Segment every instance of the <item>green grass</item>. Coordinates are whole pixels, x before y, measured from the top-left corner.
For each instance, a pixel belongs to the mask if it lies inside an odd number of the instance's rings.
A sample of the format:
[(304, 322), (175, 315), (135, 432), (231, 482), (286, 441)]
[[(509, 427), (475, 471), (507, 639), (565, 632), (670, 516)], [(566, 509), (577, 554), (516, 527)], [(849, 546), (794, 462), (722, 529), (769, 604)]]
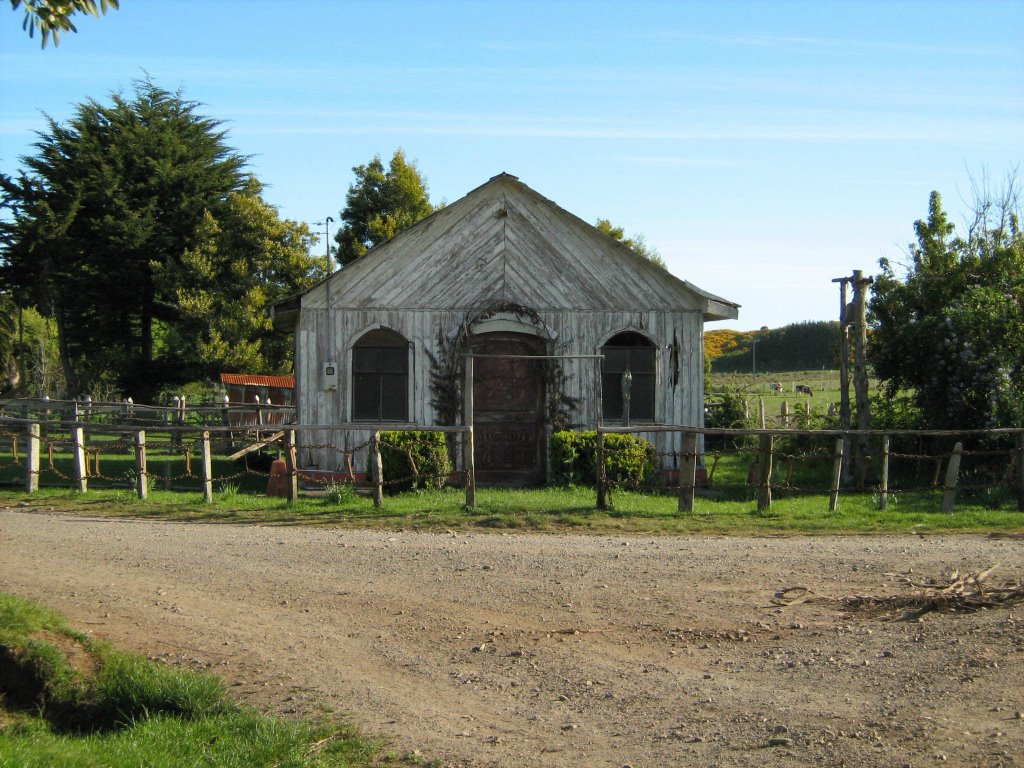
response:
[[(181, 447), (173, 446), (168, 433), (148, 432), (147, 437), (147, 467), (152, 488), (201, 490), (199, 447), (192, 435), (186, 438)], [(130, 442), (107, 435), (86, 437), (89, 483), (92, 488), (135, 488), (136, 467), (134, 449)], [(69, 435), (52, 432), (43, 440), (39, 479), (40, 485), (69, 485), (74, 483), (75, 471)], [(267, 472), (259, 469), (255, 453), (233, 462), (222, 455), (214, 454), (212, 461), (212, 471), (218, 485), (232, 485), (245, 492), (257, 492), (267, 489)], [(5, 449), (0, 454), (0, 483), (23, 483), (25, 470), (25, 439), (20, 437), (17, 461), (9, 446), (10, 435), (5, 434), (2, 441)], [(218, 444), (219, 449), (228, 450), (224, 444)], [(276, 450), (270, 449), (270, 455), (276, 456)], [(191, 455), (186, 457), (185, 448)]]
[[(839, 370), (811, 371), (748, 374), (736, 373), (713, 373), (710, 378), (711, 384), (706, 400), (713, 402), (725, 391), (739, 391), (749, 404), (752, 416), (756, 415), (760, 400), (764, 402), (766, 417), (778, 417), (783, 402), (789, 403), (791, 413), (797, 409), (803, 412), (808, 406), (814, 411), (825, 413), (830, 403), (839, 404), (841, 400)], [(795, 384), (811, 386), (813, 397), (795, 393)], [(782, 384), (782, 392), (776, 395), (770, 391), (773, 381)], [(871, 380), (868, 387), (873, 391), (877, 383)], [(851, 372), (850, 397), (854, 398)]]
[(759, 513), (752, 489), (742, 487), (731, 496), (697, 497), (693, 513), (679, 513), (676, 496), (615, 490), (610, 494), (611, 510), (597, 510), (594, 489), (582, 487), (512, 490), (478, 489), (476, 507), (466, 509), (464, 491), (453, 489), (411, 492), (385, 498), (382, 509), (375, 509), (370, 498), (360, 494), (347, 495), (340, 503), (324, 497), (303, 497), (290, 506), (285, 500), (246, 495), (217, 498), (207, 506), (198, 495), (156, 491), (144, 502), (127, 493), (97, 491), (82, 495), (67, 491), (44, 490), (30, 496), (20, 492), (0, 491), (0, 505), (29, 509), (54, 509), (74, 514), (137, 517), (208, 523), (247, 523), (420, 530), (463, 530), (574, 531), (592, 533), (743, 534), (893, 533), (915, 531), (1010, 531), (1024, 529), (1024, 515), (1011, 503), (992, 504), (965, 499), (951, 515), (940, 511), (941, 493), (936, 491), (898, 493), (885, 512), (877, 510), (877, 497), (870, 493), (841, 493), (837, 512), (829, 512), (826, 494), (800, 495), (793, 492), (777, 491), (770, 509)]
[[(336, 723), (279, 720), (234, 703), (225, 695), (223, 683), (212, 675), (176, 670), (115, 649), (70, 628), (62, 618), (45, 607), (0, 592), (0, 766), (46, 767), (163, 768), (183, 766), (334, 768), (378, 765), (382, 748), (354, 732), (350, 726)], [(397, 759), (402, 764), (420, 763), (416, 760)]]

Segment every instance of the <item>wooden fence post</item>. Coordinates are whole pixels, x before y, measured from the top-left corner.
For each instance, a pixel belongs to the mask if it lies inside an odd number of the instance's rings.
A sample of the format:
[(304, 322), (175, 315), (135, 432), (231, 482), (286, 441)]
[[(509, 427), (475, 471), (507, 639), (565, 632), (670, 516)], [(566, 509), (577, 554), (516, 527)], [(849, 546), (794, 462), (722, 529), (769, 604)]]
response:
[[(770, 508), (772, 500), (771, 495), (771, 487), (773, 440), (773, 435), (760, 435), (758, 505), (758, 511), (763, 511)], [(764, 412), (762, 403), (762, 417)]]
[(597, 509), (604, 510), (608, 509), (607, 488), (607, 474), (605, 465), (604, 446), (604, 433), (598, 429), (596, 436), (596, 457)]
[(882, 458), (880, 487), (879, 506), (879, 510), (886, 511), (888, 504), (888, 497), (889, 493), (888, 489), (889, 473), (890, 451), (890, 436), (885, 434), (882, 438)]
[(40, 463), (40, 423), (30, 423), (27, 428), (26, 482), (26, 493), (32, 493), (38, 491), (39, 487)]
[(1024, 432), (1018, 432), (1015, 436), (1016, 462), (1016, 477), (1017, 507), (1018, 511), (1024, 512)]
[(679, 477), (680, 484), (678, 505), (679, 512), (692, 512), (694, 508), (694, 500), (696, 480), (697, 452), (697, 434), (693, 432), (684, 432), (682, 448), (683, 454)]
[[(223, 426), (231, 428), (230, 407), (230, 399), (228, 394), (223, 395), (222, 414)], [(227, 434), (228, 449), (233, 448), (233, 433), (229, 430)]]
[(144, 430), (135, 431), (136, 485), (137, 496), (143, 501), (148, 498), (148, 478), (146, 452), (146, 434)]
[(201, 480), (203, 489), (204, 501), (208, 504), (212, 503), (213, 497), (212, 463), (211, 442), (210, 431), (202, 431), (200, 437), (201, 461)]
[(954, 446), (953, 451), (949, 459), (945, 479), (944, 490), (942, 502), (942, 511), (948, 513), (953, 513), (955, 504), (956, 488), (958, 480), (958, 476), (963, 450), (962, 442), (957, 442)]
[(383, 470), (380, 449), (380, 431), (375, 431), (372, 435), (370, 447), (371, 451), (371, 473), (373, 485), (373, 500), (375, 508), (381, 508), (383, 504), (383, 480), (382, 476)]
[(72, 427), (73, 451), (73, 459), (74, 469), (78, 493), (85, 493), (87, 490), (88, 482), (87, 478), (88, 472), (88, 467), (86, 462), (84, 430), (81, 426)]
[(602, 373), (603, 359), (599, 359), (595, 369), (595, 394), (594, 402), (595, 406), (596, 454), (596, 508), (600, 510), (608, 510), (607, 487), (607, 476), (604, 464), (604, 441), (601, 429), (603, 425), (603, 378)]
[(781, 426), (787, 429), (790, 425), (790, 411), (789, 402), (783, 401), (780, 408), (780, 414)]
[(830, 493), (829, 512), (835, 512), (838, 506), (838, 498), (842, 477), (845, 440), (843, 437), (836, 440), (834, 457), (833, 469)]
[(466, 506), (472, 510), (476, 505), (475, 448), (475, 438), (473, 425), (475, 418), (475, 408), (473, 388), (474, 384), (474, 360), (473, 356), (466, 356), (465, 361), (465, 370), (463, 390), (463, 426), (467, 428), (467, 432), (462, 433), (463, 467), (465, 478)]
[(284, 452), (284, 457), (288, 478), (286, 496), (289, 503), (295, 502), (298, 497), (298, 480), (296, 460), (295, 430), (285, 430), (283, 442)]

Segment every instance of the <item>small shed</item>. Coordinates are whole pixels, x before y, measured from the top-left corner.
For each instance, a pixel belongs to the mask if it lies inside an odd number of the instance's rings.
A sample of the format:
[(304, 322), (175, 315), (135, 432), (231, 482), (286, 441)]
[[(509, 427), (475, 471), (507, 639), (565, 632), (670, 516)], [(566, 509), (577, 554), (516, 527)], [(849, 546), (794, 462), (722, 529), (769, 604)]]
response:
[[(275, 328), (295, 334), (296, 416), (299, 424), (358, 427), (300, 434), (299, 466), (328, 472), (344, 470), (345, 451), (361, 450), (378, 424), (445, 425), (462, 424), (461, 386), (466, 353), (474, 353), (474, 424), (478, 483), (506, 485), (536, 484), (547, 479), (549, 438), (554, 430), (593, 428), (600, 417), (605, 423), (658, 424), (698, 426), (703, 424), (703, 326), (706, 321), (737, 318), (738, 305), (681, 280), (541, 195), (511, 175), (502, 173), (351, 263), (303, 293), (273, 307)], [(682, 436), (667, 432), (652, 434), (665, 471), (677, 468)], [(623, 398), (623, 374), (631, 376), (628, 401)], [(365, 459), (356, 456), (355, 467), (366, 467)]]
[(295, 376), (239, 374), (241, 373), (220, 373), (220, 380), (231, 404), (254, 404), (256, 397), (263, 404), (272, 403), (273, 405), (290, 406), (294, 404)]

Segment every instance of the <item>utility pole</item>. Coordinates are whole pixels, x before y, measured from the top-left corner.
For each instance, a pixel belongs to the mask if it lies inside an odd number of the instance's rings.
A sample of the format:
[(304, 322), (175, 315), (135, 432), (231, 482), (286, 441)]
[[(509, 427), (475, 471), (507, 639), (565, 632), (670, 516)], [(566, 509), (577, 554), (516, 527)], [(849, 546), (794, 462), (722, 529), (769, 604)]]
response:
[[(849, 278), (844, 277), (835, 279), (831, 281), (840, 285), (839, 332), (840, 408), (840, 425), (843, 430), (849, 430), (851, 425), (851, 417), (848, 362), (849, 358), (848, 316), (847, 303), (847, 285)], [(842, 479), (844, 484), (848, 483), (850, 474), (848, 461), (843, 463), (842, 470)], [(851, 456), (849, 437), (844, 436), (843, 441), (843, 456)]]
[[(857, 419), (857, 430), (864, 431), (871, 429), (871, 419), (866, 354), (867, 329), (866, 322), (866, 307), (867, 289), (873, 282), (873, 278), (865, 278), (861, 270), (854, 270), (851, 281), (854, 291), (854, 321), (856, 325), (854, 383), (856, 397)], [(858, 440), (857, 463), (857, 485), (863, 487), (867, 472), (868, 441), (866, 436), (860, 436)]]
[[(851, 408), (849, 388), (849, 332), (852, 325), (856, 332), (854, 344), (854, 384), (857, 413), (857, 430), (870, 430), (871, 421), (866, 358), (866, 303), (867, 287), (873, 283), (873, 278), (864, 278), (862, 270), (854, 270), (852, 276), (833, 279), (832, 283), (840, 283), (840, 416), (842, 429), (847, 430), (851, 429)], [(848, 483), (856, 468), (858, 482), (863, 483), (866, 473), (867, 438), (859, 437), (857, 451), (851, 452), (848, 438), (844, 438), (844, 454), (852, 459), (843, 466), (843, 482)], [(853, 302), (847, 303), (847, 284), (853, 287)]]

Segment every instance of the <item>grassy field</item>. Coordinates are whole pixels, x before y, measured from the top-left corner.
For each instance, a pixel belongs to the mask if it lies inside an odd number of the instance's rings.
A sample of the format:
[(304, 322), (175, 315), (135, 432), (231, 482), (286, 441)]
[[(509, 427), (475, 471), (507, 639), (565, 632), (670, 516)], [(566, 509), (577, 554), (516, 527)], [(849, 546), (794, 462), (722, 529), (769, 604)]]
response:
[[(839, 404), (841, 399), (840, 388), (840, 375), (838, 370), (822, 370), (779, 373), (739, 374), (712, 374), (710, 390), (707, 394), (707, 400), (712, 402), (723, 393), (738, 391), (750, 404), (752, 413), (756, 412), (759, 399), (763, 401), (768, 415), (778, 415), (783, 402), (787, 402), (791, 408), (805, 409), (809, 406), (813, 411), (826, 412), (830, 403)], [(810, 386), (813, 396), (809, 396), (796, 392), (796, 385)], [(772, 383), (782, 384), (780, 393), (772, 393)], [(850, 396), (852, 403), (854, 395), (851, 373)], [(868, 387), (873, 391), (877, 382), (871, 380)]]
[(48, 609), (9, 594), (0, 594), (0, 765), (24, 768), (49, 768), (53, 766), (102, 766), (106, 768), (176, 768), (180, 766), (216, 765), (225, 768), (362, 768), (382, 764), (423, 765), (415, 756), (387, 755), (381, 746), (363, 737), (343, 722), (282, 721), (234, 703), (226, 696), (224, 683), (215, 676), (170, 668), (118, 650), (68, 626), (62, 617)]
[(1024, 516), (1008, 503), (1000, 506), (966, 501), (952, 514), (940, 512), (941, 494), (934, 492), (901, 493), (884, 513), (877, 509), (877, 497), (869, 493), (841, 495), (837, 512), (828, 512), (828, 495), (778, 495), (769, 510), (759, 512), (750, 488), (738, 499), (698, 497), (693, 513), (680, 513), (675, 496), (613, 490), (610, 510), (597, 510), (593, 488), (571, 487), (521, 490), (478, 489), (476, 508), (466, 509), (462, 490), (414, 491), (386, 498), (382, 509), (375, 509), (369, 497), (353, 491), (301, 498), (294, 504), (263, 496), (219, 492), (209, 506), (196, 494), (156, 491), (145, 501), (120, 491), (91, 491), (85, 495), (66, 490), (44, 490), (30, 496), (17, 491), (0, 491), (0, 505), (25, 510), (57, 510), (73, 514), (138, 517), (188, 521), (378, 528), (432, 531), (467, 530), (572, 531), (594, 533), (708, 534), (713, 533), (744, 535), (782, 534), (1018, 531), (1024, 528)]

